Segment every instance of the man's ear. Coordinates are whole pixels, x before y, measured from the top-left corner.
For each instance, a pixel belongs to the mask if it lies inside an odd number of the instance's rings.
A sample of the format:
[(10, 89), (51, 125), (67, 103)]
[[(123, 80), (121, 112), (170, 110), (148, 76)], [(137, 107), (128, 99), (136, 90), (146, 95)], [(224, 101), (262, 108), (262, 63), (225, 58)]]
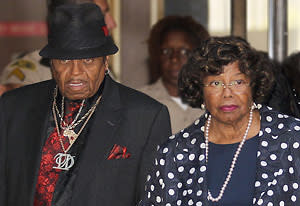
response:
[(106, 56), (105, 63), (105, 70), (108, 70), (109, 68), (109, 56)]
[(53, 72), (54, 74), (54, 69), (53, 60), (51, 59), (49, 60), (51, 75), (52, 73), (52, 79), (54, 75)]

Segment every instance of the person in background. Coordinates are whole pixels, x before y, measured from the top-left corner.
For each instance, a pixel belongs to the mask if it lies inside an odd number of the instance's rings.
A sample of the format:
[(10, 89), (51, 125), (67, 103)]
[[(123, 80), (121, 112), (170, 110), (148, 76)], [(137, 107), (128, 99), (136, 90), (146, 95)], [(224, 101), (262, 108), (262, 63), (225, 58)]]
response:
[(261, 55), (262, 60), (260, 64), (260, 68), (264, 69), (268, 67), (272, 70), (275, 76), (275, 82), (272, 88), (270, 93), (263, 103), (264, 104), (271, 107), (276, 110), (283, 113), (296, 117), (300, 117), (298, 108), (297, 108), (295, 99), (294, 98), (290, 83), (285, 74), (281, 64), (278, 62), (269, 58), (268, 53), (263, 51), (258, 51), (259, 55)]
[[(34, 51), (22, 54), (14, 60), (7, 65), (2, 72), (0, 76), (0, 96), (5, 92), (22, 86), (48, 80), (52, 78), (50, 69), (49, 60), (39, 56), (39, 50)], [(93, 2), (97, 4), (101, 9), (103, 13), (107, 27), (110, 31), (116, 27), (116, 23), (113, 17), (110, 13), (109, 6), (107, 0), (47, 0), (48, 14), (54, 8), (56, 4), (60, 4), (70, 2)]]
[(94, 2), (95, 3), (100, 7), (105, 19), (105, 24), (106, 22), (107, 27), (110, 31), (116, 27), (117, 25), (115, 20), (111, 14), (110, 12), (110, 8), (108, 3), (107, 0), (93, 0)]
[(182, 70), (179, 76), (179, 87), (180, 95), (184, 101), (195, 107), (206, 107), (206, 113), (184, 130), (170, 137), (158, 150), (153, 170), (147, 178), (145, 197), (139, 204), (143, 206), (156, 205), (169, 205), (224, 206), (277, 205), (299, 206), (300, 196), (300, 131), (300, 120), (278, 112), (271, 108), (260, 104), (270, 91), (274, 82), (274, 73), (269, 67), (264, 68), (260, 67), (261, 56), (243, 39), (236, 37), (215, 37), (207, 40), (195, 50)]
[(132, 206), (137, 204), (143, 191), (146, 175), (150, 170), (151, 163), (155, 149), (166, 138), (171, 134), (170, 122), (167, 107), (142, 93), (115, 82), (109, 75), (108, 58), (117, 52), (118, 48), (110, 36), (100, 9), (95, 3), (73, 4), (58, 5), (49, 16), (49, 25), (48, 44), (39, 52), (42, 57), (50, 59), (51, 71), (54, 79), (25, 86), (6, 93), (0, 99), (0, 206), (7, 206), (100, 206)]
[(178, 75), (182, 67), (186, 62), (193, 49), (203, 41), (209, 37), (207, 30), (190, 16), (167, 16), (159, 21), (152, 27), (148, 41), (149, 63), (150, 78), (151, 84), (143, 87), (139, 90), (154, 98), (167, 106), (170, 113), (171, 123), (173, 133), (177, 132), (182, 128), (188, 125), (203, 113), (203, 110), (199, 109), (195, 109), (182, 102), (178, 94)]
[(2, 93), (0, 90), (0, 96), (5, 92), (26, 85), (48, 80), (52, 78), (49, 61), (48, 59), (43, 59), (39, 54), (39, 50), (35, 50), (35, 51), (27, 53), (18, 57), (7, 65), (2, 72), (0, 79), (0, 84), (3, 88)]
[(300, 52), (297, 52), (290, 55), (283, 61), (281, 65), (284, 73), (286, 76), (288, 80), (289, 84), (292, 89), (293, 97), (292, 97), (294, 101), (290, 101), (295, 103), (292, 106), (292, 111), (295, 116), (299, 118), (300, 118), (300, 83), (299, 79), (300, 75)]

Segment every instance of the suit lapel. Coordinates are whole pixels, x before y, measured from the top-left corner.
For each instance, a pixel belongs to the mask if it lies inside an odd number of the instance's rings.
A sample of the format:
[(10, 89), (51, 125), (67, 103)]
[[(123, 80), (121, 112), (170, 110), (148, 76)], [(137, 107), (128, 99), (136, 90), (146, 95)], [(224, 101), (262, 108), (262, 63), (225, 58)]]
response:
[[(79, 202), (81, 202), (86, 198), (83, 198), (83, 192), (89, 196), (93, 191), (88, 190), (95, 190), (91, 186), (96, 172), (97, 166), (107, 159), (109, 153), (116, 141), (116, 132), (119, 127), (121, 119), (121, 105), (120, 100), (119, 89), (116, 83), (107, 75), (105, 83), (103, 94), (101, 101), (96, 110), (94, 116), (91, 120), (89, 129), (87, 133), (87, 141), (83, 153), (81, 154), (79, 166), (80, 167), (74, 191), (73, 200), (74, 204), (80, 205)], [(88, 198), (89, 202), (94, 198)]]
[[(37, 95), (35, 94), (36, 98), (31, 101), (35, 103), (30, 114), (30, 119), (27, 121), (31, 124), (30, 128), (32, 132), (31, 136), (33, 140), (31, 144), (32, 151), (36, 156), (35, 160), (32, 164), (34, 178), (31, 192), (31, 196), (30, 201), (32, 206), (33, 204), (37, 179), (40, 166), (41, 154), (44, 143), (47, 137), (47, 129), (49, 117), (51, 113), (51, 105), (53, 97), (53, 92), (55, 83), (52, 79), (52, 81), (47, 83), (48, 84), (43, 84), (43, 88), (41, 88), (41, 92)], [(33, 125), (36, 129), (32, 129)]]

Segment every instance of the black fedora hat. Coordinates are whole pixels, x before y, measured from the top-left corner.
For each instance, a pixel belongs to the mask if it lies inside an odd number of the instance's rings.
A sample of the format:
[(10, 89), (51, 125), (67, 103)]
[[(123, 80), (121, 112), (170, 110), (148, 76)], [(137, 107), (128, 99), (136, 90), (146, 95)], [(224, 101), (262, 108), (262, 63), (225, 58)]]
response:
[(49, 22), (48, 44), (40, 51), (40, 55), (45, 58), (56, 59), (82, 59), (98, 57), (110, 55), (115, 53), (118, 51), (118, 47), (114, 43), (112, 39), (109, 35), (108, 30), (104, 21), (104, 17), (101, 12), (100, 8), (95, 3), (86, 3), (82, 4), (65, 4), (57, 7), (52, 14), (49, 15)]

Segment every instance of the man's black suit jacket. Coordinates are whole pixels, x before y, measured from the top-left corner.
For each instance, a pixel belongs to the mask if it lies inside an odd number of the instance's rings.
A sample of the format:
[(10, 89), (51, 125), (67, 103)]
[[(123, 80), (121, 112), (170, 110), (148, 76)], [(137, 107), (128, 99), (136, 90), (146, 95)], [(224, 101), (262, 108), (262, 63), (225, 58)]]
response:
[[(101, 101), (92, 119), (85, 148), (80, 156), (79, 169), (72, 194), (71, 206), (134, 206), (139, 200), (143, 193), (146, 176), (151, 168), (153, 155), (157, 145), (163, 142), (171, 133), (169, 117), (167, 108), (163, 105), (143, 94), (117, 83), (107, 76)], [(54, 80), (50, 80), (11, 91), (0, 98), (0, 205), (19, 206), (33, 206), (35, 190), (42, 151), (51, 109), (55, 84)], [(131, 155), (129, 159), (113, 160), (106, 160), (114, 144), (126, 146)]]

